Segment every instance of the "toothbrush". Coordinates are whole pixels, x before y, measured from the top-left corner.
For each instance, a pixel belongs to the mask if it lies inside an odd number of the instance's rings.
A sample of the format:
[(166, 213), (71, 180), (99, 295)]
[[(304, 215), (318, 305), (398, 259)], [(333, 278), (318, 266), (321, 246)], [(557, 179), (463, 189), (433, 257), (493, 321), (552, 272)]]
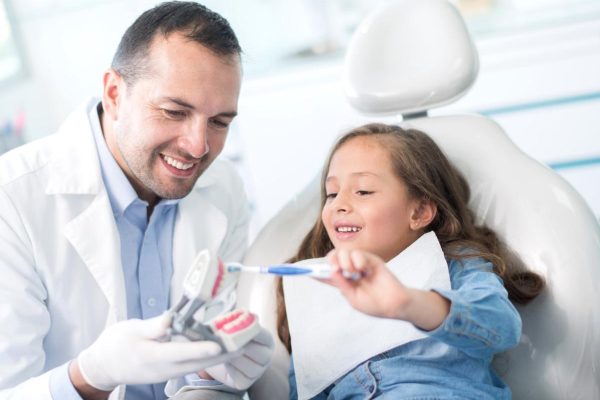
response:
[[(267, 266), (249, 266), (234, 262), (226, 263), (227, 271), (230, 272), (237, 272), (241, 271), (246, 272), (251, 272), (263, 274), (272, 274), (282, 276), (306, 276), (324, 279), (331, 277), (332, 273), (331, 265), (324, 263), (306, 265), (286, 264), (279, 264)], [(361, 274), (357, 273), (351, 274), (343, 273), (343, 276), (352, 280), (357, 280), (361, 278)]]

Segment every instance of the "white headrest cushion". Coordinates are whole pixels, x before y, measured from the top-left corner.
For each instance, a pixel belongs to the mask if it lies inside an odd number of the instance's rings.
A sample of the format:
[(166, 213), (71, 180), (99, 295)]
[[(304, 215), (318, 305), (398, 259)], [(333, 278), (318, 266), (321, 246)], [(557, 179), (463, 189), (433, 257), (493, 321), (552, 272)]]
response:
[(477, 52), (461, 16), (456, 8), (446, 0), (400, 0), (382, 4), (361, 23), (351, 40), (346, 56), (344, 70), (344, 89), (351, 104), (359, 111), (370, 114), (403, 114), (424, 111), (453, 101), (464, 94), (475, 81), (478, 70), (478, 59)]

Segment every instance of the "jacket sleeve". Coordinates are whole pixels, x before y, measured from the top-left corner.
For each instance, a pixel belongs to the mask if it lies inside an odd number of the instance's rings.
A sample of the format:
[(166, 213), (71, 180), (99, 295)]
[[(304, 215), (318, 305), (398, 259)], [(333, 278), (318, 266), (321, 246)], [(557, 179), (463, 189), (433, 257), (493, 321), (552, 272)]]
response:
[(18, 211), (6, 192), (4, 187), (0, 187), (0, 241), (1, 245), (0, 258), (0, 327), (0, 399), (50, 399), (49, 386), (49, 373), (42, 374), (45, 362), (45, 355), (43, 347), (44, 338), (50, 328), (50, 318), (46, 305), (47, 293), (42, 280), (37, 272), (33, 255), (32, 246)]
[(427, 332), (428, 335), (456, 348), (473, 357), (482, 358), (490, 358), (496, 353), (504, 351), (517, 345), (520, 339), (522, 326), (520, 317), (517, 311), (510, 301), (501, 279), (493, 272), (491, 263), (479, 258), (462, 260), (452, 260), (449, 264), (452, 290), (435, 290), (442, 296), (448, 299), (451, 303), (449, 314), (440, 326), (434, 330)]

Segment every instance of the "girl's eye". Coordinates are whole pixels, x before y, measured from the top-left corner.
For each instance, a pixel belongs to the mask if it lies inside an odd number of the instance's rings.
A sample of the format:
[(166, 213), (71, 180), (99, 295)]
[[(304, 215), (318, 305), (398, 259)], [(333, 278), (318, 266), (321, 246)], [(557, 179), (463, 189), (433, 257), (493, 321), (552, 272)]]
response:
[(177, 119), (181, 119), (185, 117), (186, 116), (186, 112), (185, 111), (175, 110), (166, 109), (162, 109), (163, 113), (169, 117), (170, 118)]
[(359, 196), (364, 196), (369, 195), (375, 192), (372, 191), (360, 190), (356, 192)]
[(337, 193), (328, 193), (330, 194), (326, 194), (326, 199), (332, 199), (336, 197)]

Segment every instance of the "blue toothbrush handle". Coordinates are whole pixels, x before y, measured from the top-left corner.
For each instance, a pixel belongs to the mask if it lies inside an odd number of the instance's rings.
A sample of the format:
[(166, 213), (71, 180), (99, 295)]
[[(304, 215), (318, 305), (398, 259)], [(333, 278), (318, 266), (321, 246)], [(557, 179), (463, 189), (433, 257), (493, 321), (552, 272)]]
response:
[[(293, 264), (282, 264), (271, 266), (266, 268), (266, 272), (278, 275), (305, 275), (312, 276), (318, 278), (329, 278), (332, 272), (329, 266), (324, 270), (322, 269), (317, 269), (301, 267), (297, 266)], [(363, 274), (359, 272), (351, 273), (343, 272), (342, 275), (347, 279), (354, 281), (360, 280), (363, 276)]]
[[(229, 272), (235, 272), (244, 271), (265, 274), (265, 273), (282, 276), (308, 276), (316, 278), (325, 279), (330, 278), (332, 271), (331, 266), (325, 263), (317, 264), (311, 264), (307, 266), (292, 264), (286, 264), (286, 263), (267, 266), (247, 266), (237, 263), (228, 263), (227, 268)], [(355, 281), (361, 279), (362, 275), (359, 273), (348, 274), (344, 273), (345, 278)]]
[(274, 266), (268, 267), (267, 272), (278, 275), (309, 275), (312, 271), (311, 269), (294, 266), (278, 265), (280, 266)]

